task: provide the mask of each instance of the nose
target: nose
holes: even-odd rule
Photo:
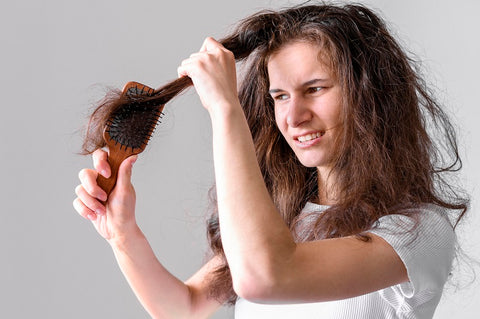
[[[312,113],[305,100],[300,97],[292,97],[290,101],[287,117],[287,124],[291,127],[297,127],[311,120],[312,118]]]

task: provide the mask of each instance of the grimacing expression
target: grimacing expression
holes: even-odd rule
[[[274,101],[275,117],[278,128],[302,164],[308,167],[330,168],[334,146],[335,134],[338,134],[341,114],[341,88],[328,66],[321,61],[320,54],[321,46],[304,41],[296,41],[287,44],[271,55],[267,64],[270,84],[269,93]]]

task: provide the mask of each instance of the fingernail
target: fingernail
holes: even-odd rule
[[[89,213],[87,216],[88,219],[93,221],[94,220],[96,219],[96,215],[92,213]]]
[[[106,170],[102,170],[101,173],[105,178],[109,178],[108,172]]]
[[[95,211],[96,214],[99,215],[104,215],[105,213],[105,212],[104,208],[97,208]]]
[[[101,193],[98,197],[98,199],[104,202],[107,200],[108,196],[107,197],[106,193]]]

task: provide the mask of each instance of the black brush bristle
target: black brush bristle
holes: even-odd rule
[[[158,123],[162,113],[161,105],[152,105],[152,103],[147,101],[141,102],[134,102],[126,104],[121,107],[114,112],[107,123],[107,131],[111,139],[127,148],[137,149],[147,144],[153,131]]]

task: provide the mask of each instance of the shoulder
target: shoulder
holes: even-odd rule
[[[435,205],[428,204],[415,208],[408,209],[403,211],[404,214],[392,214],[381,217],[370,231],[370,232],[385,238],[385,240],[398,242],[398,244],[417,245],[424,245],[429,241],[433,241],[429,244],[448,245],[455,244],[456,238],[452,224],[449,218],[449,210]]]
[[[376,224],[369,232],[381,237],[392,246],[406,267],[409,279],[410,292],[405,294],[410,295],[422,291],[437,291],[442,290],[444,284],[448,278],[455,253],[456,238],[452,224],[448,216],[449,210],[435,205],[424,205],[404,212],[409,215],[394,214],[381,217]]]

